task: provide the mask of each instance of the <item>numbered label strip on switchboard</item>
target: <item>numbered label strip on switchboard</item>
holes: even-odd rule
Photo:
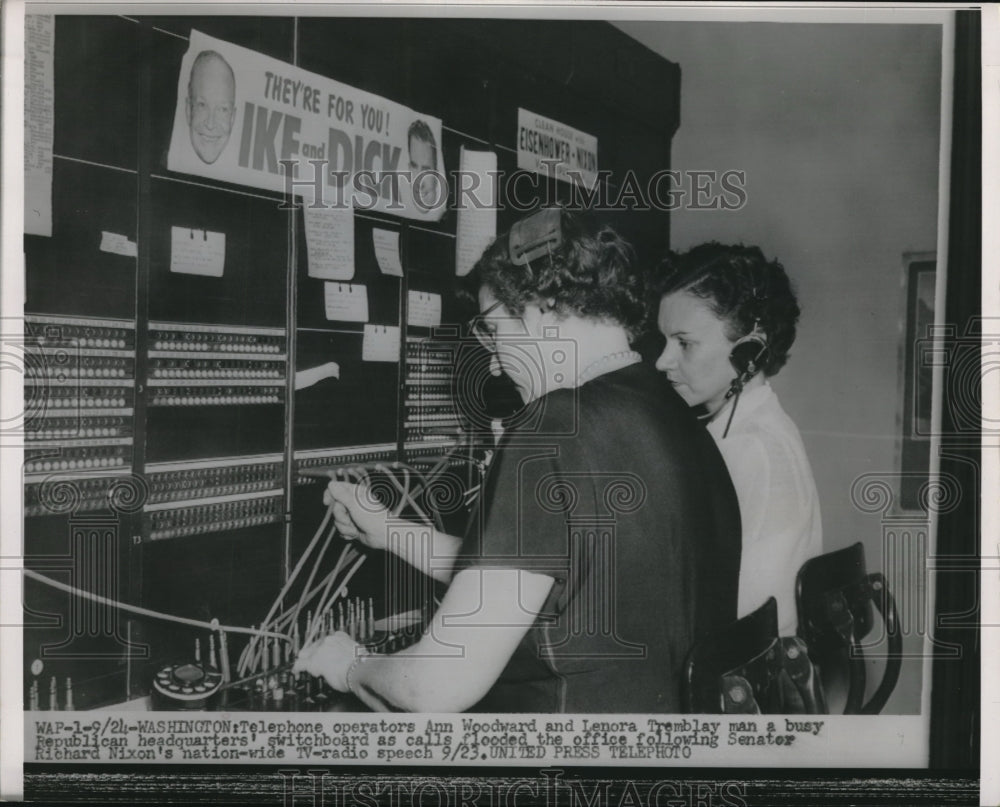
[[[282,454],[270,454],[244,457],[229,457],[204,460],[149,464],[145,472],[149,490],[145,507],[144,532],[148,541],[243,528],[281,521],[284,517],[284,466]]]
[[[144,535],[149,540],[158,540],[240,529],[284,521],[284,496],[279,492],[263,492],[234,496],[218,497],[198,501],[197,505],[181,506],[171,503],[146,506],[144,518]]]
[[[52,502],[46,491],[62,490],[77,511],[106,506],[108,492],[115,481],[131,471],[133,461],[136,337],[135,321],[28,313],[24,319],[26,361],[24,379],[25,401],[24,431],[27,442],[24,458],[26,516],[43,515],[61,507],[60,501]]]
[[[302,472],[312,469],[336,466],[368,465],[381,462],[390,463],[397,459],[397,449],[395,443],[388,443],[332,449],[319,449],[296,451],[294,457],[296,476],[295,485],[317,483],[317,477],[302,475]]]
[[[102,470],[132,468],[132,438],[121,438],[116,440],[104,440],[93,444],[86,442],[81,446],[77,440],[72,445],[68,442],[53,446],[25,448],[24,458],[25,484],[29,485],[42,481],[33,477],[53,472],[78,472],[83,473],[95,470]]]
[[[113,438],[131,437],[133,409],[128,407],[103,410],[80,410],[70,413],[58,409],[40,413],[25,424],[25,432],[33,444],[47,444],[56,440],[59,445],[65,445],[67,440],[93,439],[104,441]]]
[[[429,442],[445,446],[453,442],[461,424],[454,398],[453,385],[455,358],[453,346],[443,345],[428,339],[408,339],[406,346],[406,366],[404,408],[404,442],[408,449],[414,443]],[[407,450],[407,458],[412,457],[412,452]]]
[[[149,322],[150,357],[162,356],[166,358],[173,358],[175,354],[189,355],[194,354],[205,354],[224,357],[236,355],[255,357],[271,355],[276,359],[284,360],[287,354],[286,347],[287,336],[284,329],[210,325],[189,323]]]
[[[115,489],[121,485],[130,483],[131,473],[127,469],[117,472],[100,471],[47,473],[27,478],[24,490],[24,517],[35,517],[61,514],[71,511],[77,513],[103,509],[108,507]]]
[[[38,314],[25,314],[25,334],[38,348],[71,348],[83,350],[112,351],[124,351],[133,355],[135,350],[135,322],[130,320],[74,317]]]
[[[245,385],[232,387],[191,385],[156,388],[151,386],[149,397],[149,406],[206,406],[268,404],[281,404],[284,399],[284,387]]]
[[[172,504],[176,506],[196,499],[245,494],[257,494],[263,491],[283,493],[284,466],[282,456],[278,454],[243,457],[217,458],[209,460],[148,464],[146,474],[149,488],[148,505]]]
[[[283,404],[285,397],[285,382],[287,370],[286,332],[282,329],[208,325],[201,324],[152,322],[150,326],[149,374],[149,405],[155,407]]]

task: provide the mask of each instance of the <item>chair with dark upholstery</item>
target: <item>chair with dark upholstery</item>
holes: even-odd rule
[[[812,663],[820,670],[824,688],[828,690],[840,679],[847,678],[845,714],[878,714],[884,707],[898,680],[901,664],[902,639],[894,601],[882,573],[867,574],[863,546],[859,541],[852,546],[807,560],[797,575],[796,596],[799,626],[798,633],[807,646]],[[880,684],[868,701],[864,702],[867,674],[862,642],[871,633],[875,623],[873,605],[881,617],[888,645],[885,667]]]
[[[883,709],[898,680],[901,666],[902,640],[895,604],[882,573],[867,574],[863,546],[860,542],[849,547],[807,560],[796,578],[796,600],[799,624],[797,637],[778,637],[776,601],[771,597],[761,607],[718,632],[700,640],[689,652],[684,669],[684,708],[691,713],[828,713],[826,692],[846,691],[845,714],[877,714]],[[875,623],[873,604],[881,617],[888,645],[882,679],[869,700],[864,703],[867,675],[862,642],[871,634]]]
[[[689,713],[757,713],[770,711],[778,694],[777,677],[780,670],[780,643],[777,627],[777,605],[773,596],[756,610],[716,633],[702,639],[689,651],[684,670],[684,708]]]

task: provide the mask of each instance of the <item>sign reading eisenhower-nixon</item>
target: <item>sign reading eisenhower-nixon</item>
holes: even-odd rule
[[[566,181],[578,183],[589,189],[593,187],[598,177],[597,157],[598,141],[596,137],[544,116],[519,108],[517,140],[518,154],[518,168]]]
[[[436,221],[443,213],[448,200],[441,146],[441,121],[388,100],[193,30],[178,78],[176,107],[168,160],[170,170],[282,193],[288,185],[284,161],[293,161],[292,192],[307,201],[321,201],[325,205],[385,212],[411,219]]]

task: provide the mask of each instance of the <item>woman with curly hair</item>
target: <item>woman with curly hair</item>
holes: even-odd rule
[[[757,246],[711,244],[700,245],[683,254],[672,254],[660,264],[653,286],[658,295],[658,325],[667,342],[656,364],[683,399],[696,410],[717,442],[728,467],[739,499],[742,522],[742,563],[739,586],[739,616],[747,614],[773,595],[777,599],[781,633],[794,634],[797,623],[794,590],[797,571],[806,560],[823,552],[819,502],[811,468],[798,430],[781,406],[768,381],[785,363],[794,340],[800,310],[784,268],[776,261],[768,261]]]
[[[740,548],[738,502],[716,445],[663,378],[631,351],[629,340],[644,318],[645,288],[630,246],[609,227],[595,227],[560,209],[545,209],[518,222],[487,249],[470,276],[480,312],[470,325],[497,371],[510,375],[525,402],[500,441],[473,524],[463,539],[435,532],[419,552],[409,550],[381,509],[364,506],[363,491],[336,481],[325,492],[343,535],[396,553],[450,585],[420,642],[393,655],[365,655],[342,633],[303,649],[298,668],[323,676],[335,689],[352,692],[371,707],[432,711],[669,713],[681,709],[682,664],[689,647],[704,633],[717,630],[735,618]]]

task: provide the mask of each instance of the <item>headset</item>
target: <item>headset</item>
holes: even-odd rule
[[[755,319],[752,331],[741,338],[734,343],[730,353],[729,360],[737,374],[733,380],[725,397],[726,401],[735,397],[723,436],[723,440],[727,437],[736,409],[740,395],[744,387],[761,369],[769,350],[767,335],[761,327],[759,319]]]
[[[735,342],[730,353],[729,360],[737,374],[733,381],[727,398],[742,391],[743,386],[761,370],[761,365],[765,362],[769,349],[767,335],[761,328],[759,320],[755,320],[752,331]]]
[[[560,246],[563,241],[561,207],[548,207],[541,210],[516,222],[511,229],[508,236],[508,250],[511,263],[516,266],[526,266],[531,271],[531,261],[548,254],[551,259],[552,250]]]

